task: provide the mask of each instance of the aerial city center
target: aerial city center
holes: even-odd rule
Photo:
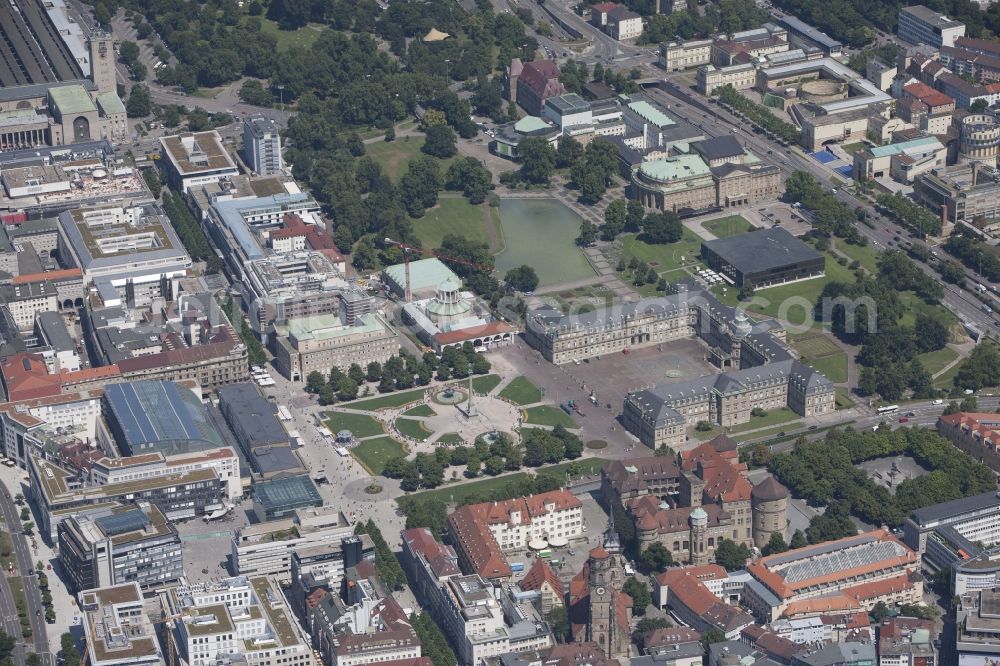
[[[948,0],[918,6],[872,0],[6,0],[0,17],[0,666],[999,666],[1000,640],[1000,1]]]

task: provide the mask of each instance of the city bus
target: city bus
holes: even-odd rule
[[[895,413],[899,411],[898,405],[886,405],[888,406],[879,407],[877,411],[878,415],[883,415]]]
[[[543,549],[545,550],[542,550],[537,553],[537,557],[542,558],[548,558],[552,556],[552,552],[548,549]]]

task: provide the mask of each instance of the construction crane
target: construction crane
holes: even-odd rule
[[[424,249],[385,237],[384,242],[388,245],[400,247],[403,252],[404,258],[404,278],[405,282],[404,297],[404,302],[409,303],[412,299],[410,265],[410,253],[416,254],[419,258],[427,254]],[[488,273],[492,272],[494,267],[473,262],[448,255],[439,251],[435,251],[431,254],[436,258],[469,266]]]

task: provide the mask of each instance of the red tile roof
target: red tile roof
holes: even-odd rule
[[[3,359],[0,363],[0,369],[7,394],[7,400],[11,402],[22,400],[54,396],[61,394],[61,383],[58,375],[50,375],[41,354],[19,353]]]
[[[581,631],[584,631],[589,618],[590,609],[589,604],[589,575],[590,567],[588,559],[580,571],[570,582],[570,603],[569,614],[571,633],[574,637],[579,636]],[[633,600],[628,594],[618,591],[616,595],[616,621],[620,629],[626,633],[630,632],[630,612],[633,605]]]
[[[525,63],[518,81],[523,82],[536,94],[538,98],[543,100],[549,97],[565,94],[566,90],[562,83],[558,81],[560,74],[559,66],[552,60],[542,60]]]
[[[47,281],[56,281],[70,279],[78,279],[82,278],[82,271],[78,268],[64,269],[38,273],[26,274],[15,276],[12,280],[12,284],[16,285]]]
[[[592,6],[592,11],[599,13],[605,13],[610,11],[614,9],[619,6],[617,3],[611,2],[604,2]]]
[[[403,532],[403,540],[413,552],[419,553],[428,563],[435,575],[441,578],[462,573],[456,563],[456,555],[453,547],[444,545],[437,541],[427,528],[413,528]]]
[[[520,583],[520,588],[525,591],[532,590],[541,590],[543,585],[547,583],[551,587],[553,592],[562,602],[565,596],[565,590],[563,585],[556,574],[547,561],[541,558],[535,558],[535,560],[525,577]]]
[[[497,320],[482,325],[435,334],[435,341],[440,345],[452,344],[485,336],[489,336],[500,335],[512,332],[513,328],[501,320]]]
[[[904,92],[910,96],[919,100],[932,108],[941,106],[954,105],[955,101],[953,98],[941,92],[922,82],[915,82],[904,86]]]

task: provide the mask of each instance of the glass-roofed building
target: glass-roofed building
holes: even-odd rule
[[[291,516],[296,509],[310,507],[319,507],[323,506],[323,500],[315,485],[308,475],[296,475],[256,483],[253,488],[253,504],[254,512],[259,521],[263,522]]]
[[[166,456],[199,452],[224,446],[223,438],[215,428],[199,395],[174,382],[150,380],[107,385],[104,395],[104,420],[122,455],[131,456],[149,453],[160,453]]]
[[[60,523],[58,529],[59,560],[72,592],[133,582],[146,589],[177,580],[183,575],[182,547],[178,534],[156,505],[145,502],[130,504],[120,504],[97,511],[74,516]]]

